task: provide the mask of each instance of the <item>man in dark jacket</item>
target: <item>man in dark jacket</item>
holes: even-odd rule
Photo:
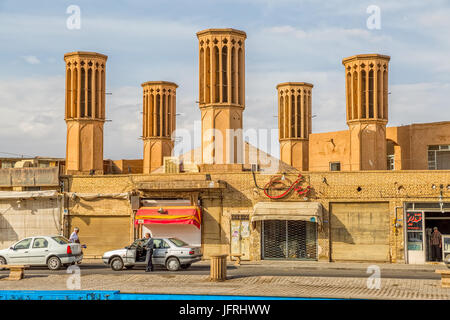
[[[153,241],[151,237],[150,233],[146,233],[144,237],[148,240],[147,241],[145,245],[146,251],[146,261],[147,265],[146,268],[146,272],[149,272],[154,270],[152,262],[153,248]]]
[[[442,236],[437,227],[433,227],[434,230],[431,236],[432,253],[433,261],[441,261],[442,240]]]

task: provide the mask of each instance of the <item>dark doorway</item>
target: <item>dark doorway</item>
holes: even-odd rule
[[[426,250],[425,255],[426,261],[435,261],[432,252],[431,239],[431,235],[433,231],[434,227],[437,227],[439,232],[443,235],[450,235],[450,219],[448,219],[448,213],[446,214],[438,212],[429,212],[425,214],[425,246]],[[442,261],[442,252],[441,251],[440,258],[438,261]]]

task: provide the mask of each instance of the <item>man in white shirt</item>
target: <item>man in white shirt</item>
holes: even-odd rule
[[[75,227],[74,230],[69,239],[70,242],[75,243],[80,243],[78,235],[79,229],[78,227]]]

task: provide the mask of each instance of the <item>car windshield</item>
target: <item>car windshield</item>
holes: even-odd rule
[[[175,238],[169,238],[169,239],[172,243],[178,247],[188,246],[189,245],[185,242],[179,239]]]
[[[56,236],[51,238],[53,239],[53,240],[59,244],[62,245],[70,243],[71,242],[67,239],[61,236]]]

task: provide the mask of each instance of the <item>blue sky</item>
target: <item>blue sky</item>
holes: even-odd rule
[[[113,94],[107,96],[107,118],[113,121],[105,123],[105,139],[104,158],[142,158],[141,125],[141,82],[156,80],[175,81],[179,86],[177,93],[177,127],[192,130],[195,121],[200,119],[200,112],[195,102],[198,98],[198,65],[196,32],[208,28],[232,27],[247,32],[246,51],[246,109],[244,113],[244,128],[277,128],[276,84],[288,81],[303,81],[313,83],[313,133],[347,129],[345,118],[344,74],[341,58],[360,53],[378,53],[391,55],[389,87],[390,126],[405,124],[450,120],[450,2],[446,0],[418,0],[378,1],[344,0],[314,1],[310,0],[146,1],[0,1],[0,152],[57,157],[65,157],[64,88],[64,53],[78,50],[95,51],[108,55],[107,70],[107,91]],[[81,10],[81,30],[66,29],[68,5],[78,5]],[[370,14],[365,11],[372,4],[381,9],[381,29],[368,30],[366,22]],[[267,150],[277,157],[279,150]]]

